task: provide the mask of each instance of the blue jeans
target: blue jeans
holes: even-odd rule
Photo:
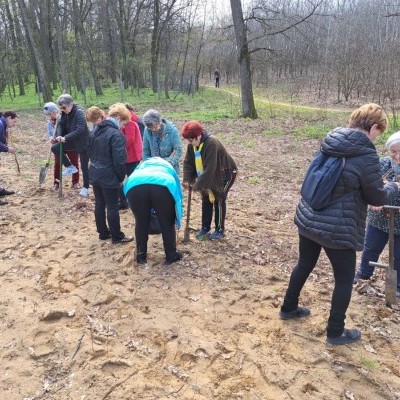
[[[368,278],[373,275],[375,267],[369,265],[369,261],[377,262],[388,241],[389,234],[377,228],[368,225],[366,229],[366,233],[363,251],[359,270],[358,274]],[[394,235],[394,264],[397,271],[397,287],[400,288],[400,235]]]

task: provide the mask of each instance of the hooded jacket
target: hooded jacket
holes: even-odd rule
[[[318,211],[313,210],[302,198],[296,210],[295,221],[300,234],[316,242],[325,247],[337,249],[352,249],[360,252],[363,248],[368,203],[369,204],[379,206],[391,203],[398,192],[397,184],[390,182],[384,185],[380,169],[379,159],[374,145],[364,133],[352,128],[337,128],[326,135],[321,146],[321,150],[328,155],[340,157],[345,157],[346,161],[341,175],[333,192],[331,204],[324,209]]]
[[[125,136],[119,130],[111,120],[106,119],[99,124],[90,134],[90,152],[89,156],[90,160],[89,171],[90,184],[107,188],[119,188],[125,177],[126,173],[126,157]]]
[[[196,171],[194,150],[191,144],[188,145],[183,167],[183,181],[191,183],[195,182],[193,186],[193,190],[201,191],[203,190],[210,189],[218,196],[224,192],[223,179],[225,170],[236,170],[237,168],[236,163],[219,140],[204,130],[201,137],[200,144],[204,143],[203,147],[201,151],[201,155],[204,171],[197,179]]]
[[[7,139],[7,121],[4,117],[0,117],[0,152],[8,152]]]

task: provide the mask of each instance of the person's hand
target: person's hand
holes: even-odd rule
[[[8,146],[8,152],[12,154],[15,154],[16,153],[16,149],[14,147]]]
[[[373,211],[377,212],[382,210],[383,208],[383,206],[370,206],[370,210]]]
[[[61,142],[65,143],[66,142],[65,137],[61,136],[58,136],[55,138],[57,142]]]

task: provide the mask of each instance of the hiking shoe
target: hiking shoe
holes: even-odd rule
[[[354,329],[347,329],[345,328],[342,334],[342,335],[335,337],[327,337],[326,341],[328,344],[335,345],[345,345],[357,341],[361,338],[361,333],[358,329],[352,328]]]
[[[10,190],[7,190],[3,188],[0,192],[0,196],[4,196],[11,195],[15,194],[15,192]]]
[[[219,240],[223,238],[224,236],[224,231],[220,230],[217,230],[211,234],[208,239],[213,241],[214,240]]]
[[[99,239],[102,240],[107,240],[111,238],[111,234],[109,231],[104,234],[99,234]]]
[[[353,284],[355,284],[360,280],[368,280],[372,277],[370,276],[364,275],[359,271],[358,271],[355,276],[353,282]]]
[[[88,197],[89,193],[89,189],[84,187],[80,190],[79,195],[83,197]]]
[[[205,237],[210,231],[210,228],[203,227],[195,234],[196,238],[201,239]]]
[[[59,188],[60,184],[58,180],[56,180],[53,185],[53,190],[59,190]]]
[[[129,205],[126,203],[120,203],[118,206],[118,210],[124,210],[129,208]]]
[[[310,315],[310,311],[308,308],[304,307],[298,306],[296,310],[286,312],[281,310],[279,313],[279,315],[282,320],[286,320],[299,318],[306,317]]]
[[[119,244],[128,243],[132,241],[133,241],[133,237],[125,236],[120,239],[114,240],[113,238],[112,243],[113,244]]]
[[[8,203],[8,202],[0,200],[0,206],[7,205]]]
[[[147,263],[147,257],[144,255],[139,255],[136,257],[136,261],[138,265],[146,265]]]
[[[166,258],[164,265],[171,265],[173,263],[181,260],[183,256],[181,252],[177,251],[176,251],[175,255],[171,258]]]
[[[66,168],[62,174],[62,176],[68,176],[73,174],[79,171],[77,169],[74,165],[71,165],[67,167]]]

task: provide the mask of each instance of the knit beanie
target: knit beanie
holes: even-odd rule
[[[388,149],[390,149],[390,147],[396,144],[400,144],[400,131],[393,133],[388,139],[386,143],[387,150]]]
[[[44,114],[47,115],[51,113],[57,113],[59,110],[58,106],[54,103],[52,102],[48,102],[47,104],[46,102],[43,108]]]

